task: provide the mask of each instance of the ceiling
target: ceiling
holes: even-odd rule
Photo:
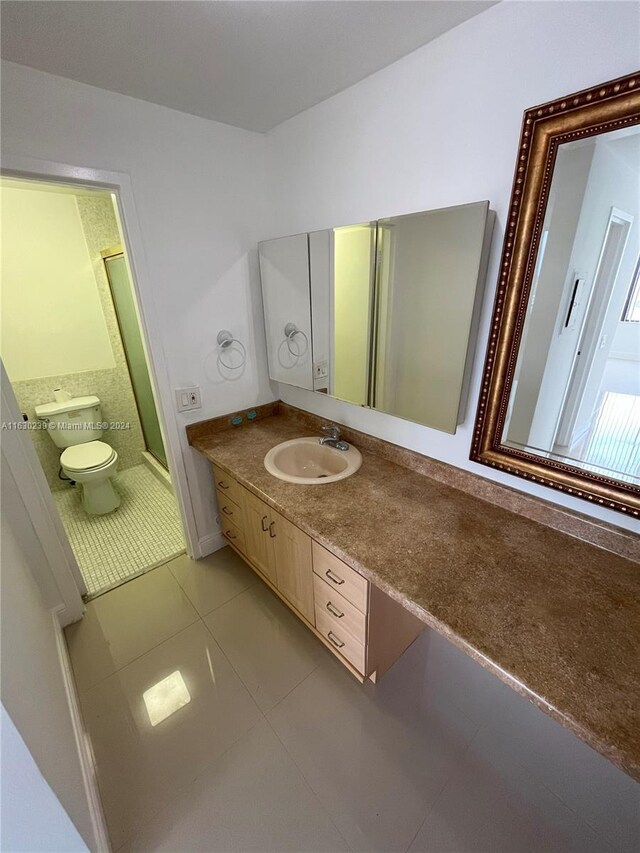
[[[4,0],[1,4],[1,53],[5,59],[88,84],[250,130],[265,131],[377,71],[494,4],[480,0],[278,0],[246,1],[142,0],[50,0],[35,2]]]

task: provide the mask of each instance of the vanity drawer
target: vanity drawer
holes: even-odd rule
[[[245,552],[245,543],[244,534],[241,528],[225,517],[221,516],[220,522],[221,524],[221,531],[226,540],[236,548],[243,553]]]
[[[316,618],[319,611],[332,619],[339,634],[346,632],[361,644],[366,645],[366,634],[367,616],[359,611],[356,607],[318,576],[314,574],[314,594]]]
[[[243,517],[241,507],[225,493],[219,489],[216,489],[216,495],[222,525],[223,519],[229,520],[239,528],[243,529]]]
[[[316,628],[321,635],[327,639],[330,645],[336,652],[347,660],[360,674],[365,675],[365,646],[335,624],[336,620],[325,611],[316,609]]]
[[[227,496],[239,506],[241,505],[242,488],[235,480],[235,479],[214,465],[213,467],[215,484],[216,490]]]
[[[339,592],[342,596],[352,603],[362,613],[366,613],[368,609],[368,581],[338,558],[317,543],[313,540],[313,571],[332,588]]]

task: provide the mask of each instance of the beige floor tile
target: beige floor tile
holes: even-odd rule
[[[509,853],[612,853],[613,848],[548,789],[541,784],[505,752],[485,749],[485,737],[480,735],[463,758],[457,772],[438,798],[410,848],[410,853]]]
[[[190,786],[147,825],[120,853],[145,853],[153,851],[205,851],[212,853],[263,853],[267,851],[333,853],[350,849],[311,790],[267,722],[259,723],[211,766]]]
[[[442,788],[453,773],[477,728],[465,715],[453,708],[435,710],[428,696],[422,690],[420,671],[410,667],[402,668],[402,660],[376,685],[361,685],[336,661],[331,660],[319,667],[266,715],[278,736],[352,848],[358,851],[405,851],[420,827]]]
[[[198,619],[198,614],[167,567],[162,566],[88,603],[84,618],[66,629],[65,633],[78,689],[82,691],[89,688]]]
[[[200,560],[196,561],[185,555],[170,562],[168,566],[199,614],[203,616],[220,606],[259,581],[256,575],[247,564],[228,546]]]
[[[322,645],[289,610],[263,583],[259,583],[205,617],[205,622],[262,710],[268,710],[315,669],[328,654]]]
[[[521,698],[519,706],[509,706],[509,714],[503,713],[497,723],[490,715],[477,744],[493,763],[510,765],[516,761],[525,768],[547,789],[551,791],[600,835],[608,839],[621,851],[640,851],[640,785],[614,765],[577,738],[571,730],[565,729],[531,703]]]
[[[184,790],[206,767],[252,727],[262,715],[203,623],[198,621],[83,694],[82,710],[98,766],[98,781],[113,845],[116,849],[148,820]]]

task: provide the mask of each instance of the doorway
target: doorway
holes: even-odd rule
[[[110,191],[2,177],[0,184],[3,217],[2,268],[2,359],[60,517],[79,566],[88,597],[98,595],[185,552],[185,542],[181,517],[171,479],[137,307],[120,230],[116,196]],[[94,507],[87,497],[94,480],[108,480],[114,496],[111,505]],[[119,253],[108,252],[115,245]]]
[[[623,264],[626,248],[631,242],[631,251],[637,244],[637,227],[633,216],[613,207],[609,216],[593,286],[564,403],[560,414],[553,452],[569,458],[580,466],[615,473],[618,478],[637,484],[640,473],[640,458],[637,441],[640,434],[640,325],[635,319],[640,262],[636,263],[632,275],[630,263]]]

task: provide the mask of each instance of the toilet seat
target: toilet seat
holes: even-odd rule
[[[109,464],[117,454],[107,443],[96,440],[86,443],[72,446],[65,449],[60,458],[61,465],[68,471],[73,472],[82,472],[97,469]]]

